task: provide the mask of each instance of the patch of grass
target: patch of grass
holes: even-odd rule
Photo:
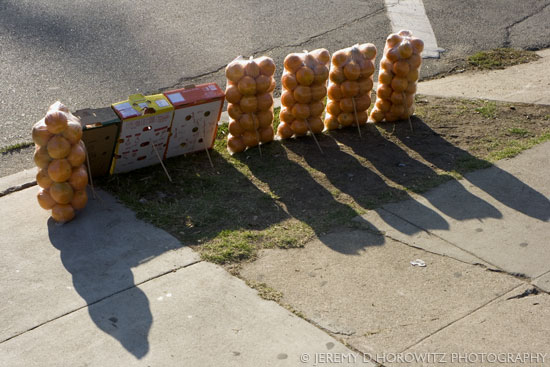
[[[20,142],[22,143],[18,143],[1,148],[0,147],[0,152],[1,154],[5,154],[23,149],[31,146],[35,144],[32,142]]]
[[[462,175],[469,172],[476,170],[483,169],[490,167],[491,163],[487,161],[468,154],[466,154],[457,158],[456,165],[456,171]]]
[[[530,62],[541,58],[534,51],[530,51],[507,48],[498,48],[490,51],[482,51],[470,56],[467,60],[469,65],[475,68],[484,70],[491,69],[502,69],[509,66]]]
[[[282,299],[283,295],[282,293],[270,287],[266,284],[247,280],[246,284],[257,291],[259,296],[264,299],[267,300],[278,302]]]
[[[483,105],[482,106],[475,109],[475,111],[482,115],[485,118],[496,118],[496,113],[497,109],[496,107],[496,103],[492,101],[484,101]]]
[[[223,264],[248,260],[254,257],[258,248],[251,243],[254,236],[253,236],[251,232],[243,231],[245,232],[224,230],[219,234],[217,238],[201,247],[201,259],[219,264]]]
[[[499,149],[488,154],[488,160],[494,161],[512,158],[516,156],[525,150],[532,148],[534,146],[543,142],[550,141],[550,131],[539,136],[529,139],[525,141],[512,140],[506,141],[501,142],[500,149]]]
[[[531,132],[525,129],[521,128],[510,128],[507,130],[509,134],[521,136],[519,137],[525,137],[532,134],[531,133]]]

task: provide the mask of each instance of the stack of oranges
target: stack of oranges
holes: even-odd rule
[[[380,63],[379,84],[377,90],[377,96],[375,106],[371,112],[370,119],[375,122],[379,122],[385,119],[386,121],[391,122],[402,119],[408,119],[414,112],[414,100],[421,62],[421,53],[424,47],[423,41],[413,37],[410,31],[403,30],[396,34],[390,34],[387,39],[384,51],[384,55]]]
[[[227,146],[230,153],[242,152],[248,147],[254,147],[261,143],[266,143],[274,140],[273,119],[273,91],[276,85],[273,76],[275,72],[275,64],[271,58],[263,56],[259,58],[246,60],[240,57],[230,63],[225,70],[227,80],[226,97],[228,104],[227,111],[231,119],[229,125],[229,134],[227,142]]]
[[[327,112],[324,123],[327,130],[331,130],[352,125],[362,125],[366,124],[368,118],[367,111],[371,103],[370,95],[373,87],[374,60],[377,52],[376,47],[370,43],[366,43],[337,51],[333,55],[329,78]]]
[[[329,74],[328,65],[330,61],[330,53],[325,49],[319,49],[309,52],[288,54],[284,61],[284,72],[282,76],[282,87],[280,121],[277,131],[278,135],[282,140],[294,136],[303,136],[309,131],[314,134],[322,132],[324,127],[321,117],[325,108],[324,100],[327,94],[327,81]]]
[[[45,117],[33,126],[32,137],[36,145],[34,160],[39,170],[36,177],[37,183],[40,187],[37,197],[39,205],[46,210],[52,210],[52,217],[58,222],[67,222],[74,218],[76,210],[82,209],[86,206],[87,200],[86,188],[88,181],[87,169],[84,163],[86,159],[86,152],[85,147],[81,140],[82,134],[82,129],[79,119],[70,113],[62,103],[56,102],[49,109]]]

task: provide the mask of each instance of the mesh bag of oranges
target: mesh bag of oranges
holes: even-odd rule
[[[62,103],[56,101],[49,109],[45,117],[34,125],[32,131],[32,138],[36,145],[34,160],[38,170],[36,178],[37,183],[40,187],[37,197],[39,205],[46,210],[52,210],[52,218],[58,222],[66,222],[72,220],[75,215],[75,210],[83,209],[87,203],[86,187],[88,182],[88,173],[85,165],[86,155],[85,146],[81,140],[82,134],[82,129],[79,119],[70,113]]]
[[[281,100],[282,108],[280,112],[280,123],[277,129],[277,136],[282,139],[289,138],[293,136],[303,136],[309,131],[313,134],[323,132],[324,126],[321,117],[325,108],[324,100],[327,94],[327,82],[329,74],[328,65],[330,61],[330,53],[325,49],[319,49],[309,52],[291,53],[284,59],[284,71],[282,77],[282,91]]]
[[[227,148],[231,154],[244,151],[246,148],[269,142],[274,139],[273,120],[273,91],[276,85],[273,76],[275,72],[275,64],[271,58],[263,56],[255,59],[246,59],[239,57],[228,64],[225,70],[227,80],[226,97],[228,104],[227,111],[231,119],[229,123],[229,133],[227,143]]]
[[[374,60],[377,52],[376,47],[370,43],[366,43],[337,51],[332,56],[332,63],[329,75],[327,113],[325,117],[324,124],[327,130],[331,130],[352,125],[360,126],[366,124],[368,118],[367,111],[371,103],[371,99],[370,95],[373,87]]]
[[[371,112],[370,116],[370,120],[377,122],[384,120],[391,122],[403,119],[408,119],[414,112],[414,101],[421,62],[421,55],[424,45],[422,40],[413,37],[410,31],[403,30],[398,33],[389,35],[386,41],[383,57],[380,62],[380,71],[378,81],[377,95],[375,106]]]

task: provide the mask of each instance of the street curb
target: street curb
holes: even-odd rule
[[[4,177],[0,177],[0,198],[11,193],[19,191],[36,185],[36,169],[32,168]]]

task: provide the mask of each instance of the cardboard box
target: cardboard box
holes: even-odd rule
[[[151,165],[158,164],[165,154],[168,141],[169,130],[173,116],[174,108],[166,98],[161,94],[146,96],[139,94],[130,95],[128,100],[113,104],[112,107],[121,120],[121,126],[111,168],[111,174],[126,172]]]
[[[83,133],[82,140],[86,147],[90,164],[90,170],[93,177],[105,176],[109,173],[116,141],[117,141],[120,124],[120,120],[110,107],[95,109],[85,109],[74,112],[74,115],[80,118],[83,129]]]
[[[221,116],[225,95],[222,89],[215,83],[208,83],[206,84],[189,86],[181,89],[169,91],[164,93],[168,100],[173,104],[175,109],[171,127],[166,156],[167,158],[187,153],[209,149],[213,146],[217,131],[217,125]]]

